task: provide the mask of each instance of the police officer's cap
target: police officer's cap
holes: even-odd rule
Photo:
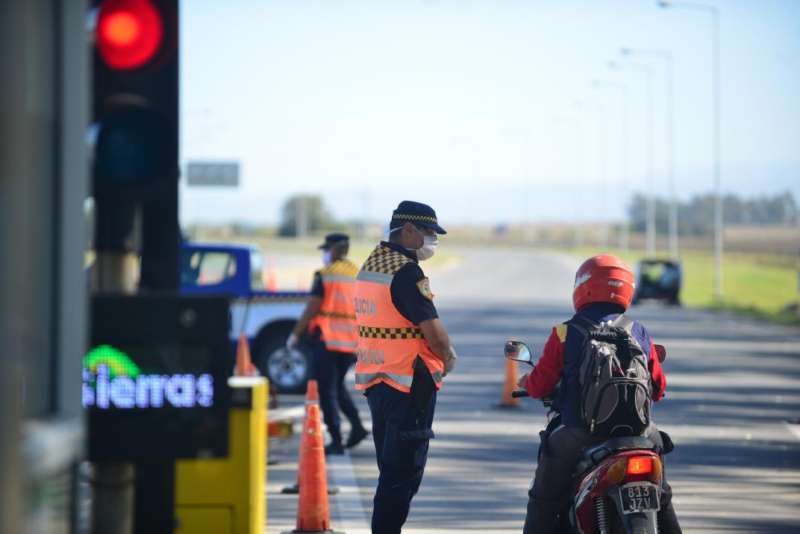
[[[420,227],[430,228],[440,235],[448,233],[439,225],[435,211],[429,206],[422,203],[411,201],[402,201],[393,213],[389,229],[393,230],[402,226],[408,222]]]
[[[328,250],[335,245],[342,243],[349,243],[349,235],[342,233],[332,233],[325,236],[325,242],[318,247],[318,249],[323,250]]]

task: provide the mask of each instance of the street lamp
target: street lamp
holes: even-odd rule
[[[627,48],[621,48],[620,53],[624,56],[646,56],[657,57],[663,60],[665,65],[667,102],[667,120],[668,168],[667,177],[670,194],[669,221],[669,246],[670,256],[675,259],[679,257],[678,215],[677,194],[675,180],[674,163],[675,159],[674,146],[674,122],[675,118],[674,105],[674,96],[673,57],[671,52],[666,50],[643,50]]]
[[[607,67],[617,70],[633,70],[645,74],[647,98],[647,119],[646,123],[648,182],[648,191],[646,197],[646,252],[648,256],[654,256],[656,252],[656,232],[655,193],[654,162],[653,154],[654,150],[654,106],[652,76],[652,72],[649,66],[635,63],[618,63],[610,60]]]
[[[713,72],[712,95],[714,111],[713,143],[714,159],[713,165],[714,187],[714,295],[717,299],[721,299],[723,295],[722,278],[723,236],[723,209],[721,185],[721,103],[720,80],[720,49],[719,26],[719,13],[716,7],[712,5],[684,2],[674,2],[670,0],[658,0],[657,5],[662,8],[670,8],[689,9],[703,11],[711,15],[712,23],[712,48]]]
[[[623,184],[623,194],[626,199],[629,188],[628,163],[629,142],[628,129],[628,89],[626,85],[616,82],[601,80],[592,80],[591,85],[594,89],[606,88],[618,91],[620,99],[620,107],[622,116],[621,127],[622,132],[621,155],[621,172]],[[624,221],[620,238],[620,247],[624,252],[628,252],[629,246],[630,225],[628,224],[627,215]]]

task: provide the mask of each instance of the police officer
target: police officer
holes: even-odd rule
[[[341,232],[326,235],[325,242],[319,247],[323,252],[323,268],[315,273],[310,299],[287,342],[287,348],[293,348],[303,332],[309,333],[312,352],[312,376],[318,381],[321,410],[332,441],[325,447],[326,454],[344,454],[344,448],[354,447],[368,435],[360,419],[358,411],[344,383],[347,372],[355,363],[355,353],[358,343],[358,333],[355,321],[354,301],[355,277],[359,269],[346,258],[349,251],[349,237]],[[339,412],[340,408],[350,422],[351,430],[346,443],[342,442]]]
[[[443,377],[454,368],[456,357],[447,333],[438,316],[429,282],[417,262],[433,257],[438,241],[437,234],[445,234],[432,208],[421,203],[404,200],[393,213],[388,241],[381,242],[370,255],[357,276],[355,301],[359,340],[356,369],[356,388],[365,392],[372,417],[372,428],[379,474],[372,518],[372,534],[399,534],[408,514],[411,500],[419,488],[427,458],[429,440],[434,437],[432,426],[437,393]]]

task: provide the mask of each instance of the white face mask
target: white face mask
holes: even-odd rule
[[[435,255],[436,249],[438,246],[438,237],[425,235],[422,247],[416,250],[416,254],[419,261],[424,261],[429,259]]]
[[[327,266],[332,262],[331,253],[330,251],[323,251],[322,256],[322,261],[323,265]]]

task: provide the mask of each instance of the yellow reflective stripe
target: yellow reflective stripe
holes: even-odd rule
[[[327,317],[335,319],[350,320],[356,320],[356,314],[350,314],[342,312],[328,311],[321,311],[317,314],[323,317]]]
[[[332,283],[336,282],[345,283],[355,283],[355,277],[346,275],[338,274],[326,274],[322,273],[321,276],[323,282],[327,282]]]
[[[394,276],[392,274],[380,273],[372,271],[362,271],[358,274],[357,279],[358,281],[369,282],[385,285],[391,285]]]
[[[355,350],[359,344],[356,342],[343,341],[333,340],[326,340],[325,343],[326,347],[346,348]]]
[[[397,374],[382,372],[377,372],[375,373],[357,373],[355,378],[357,385],[365,385],[379,379],[388,379],[393,381],[404,387],[411,387],[413,379],[413,376],[406,376]]]
[[[566,339],[568,325],[564,323],[557,325],[555,329],[560,342],[564,343]]]

